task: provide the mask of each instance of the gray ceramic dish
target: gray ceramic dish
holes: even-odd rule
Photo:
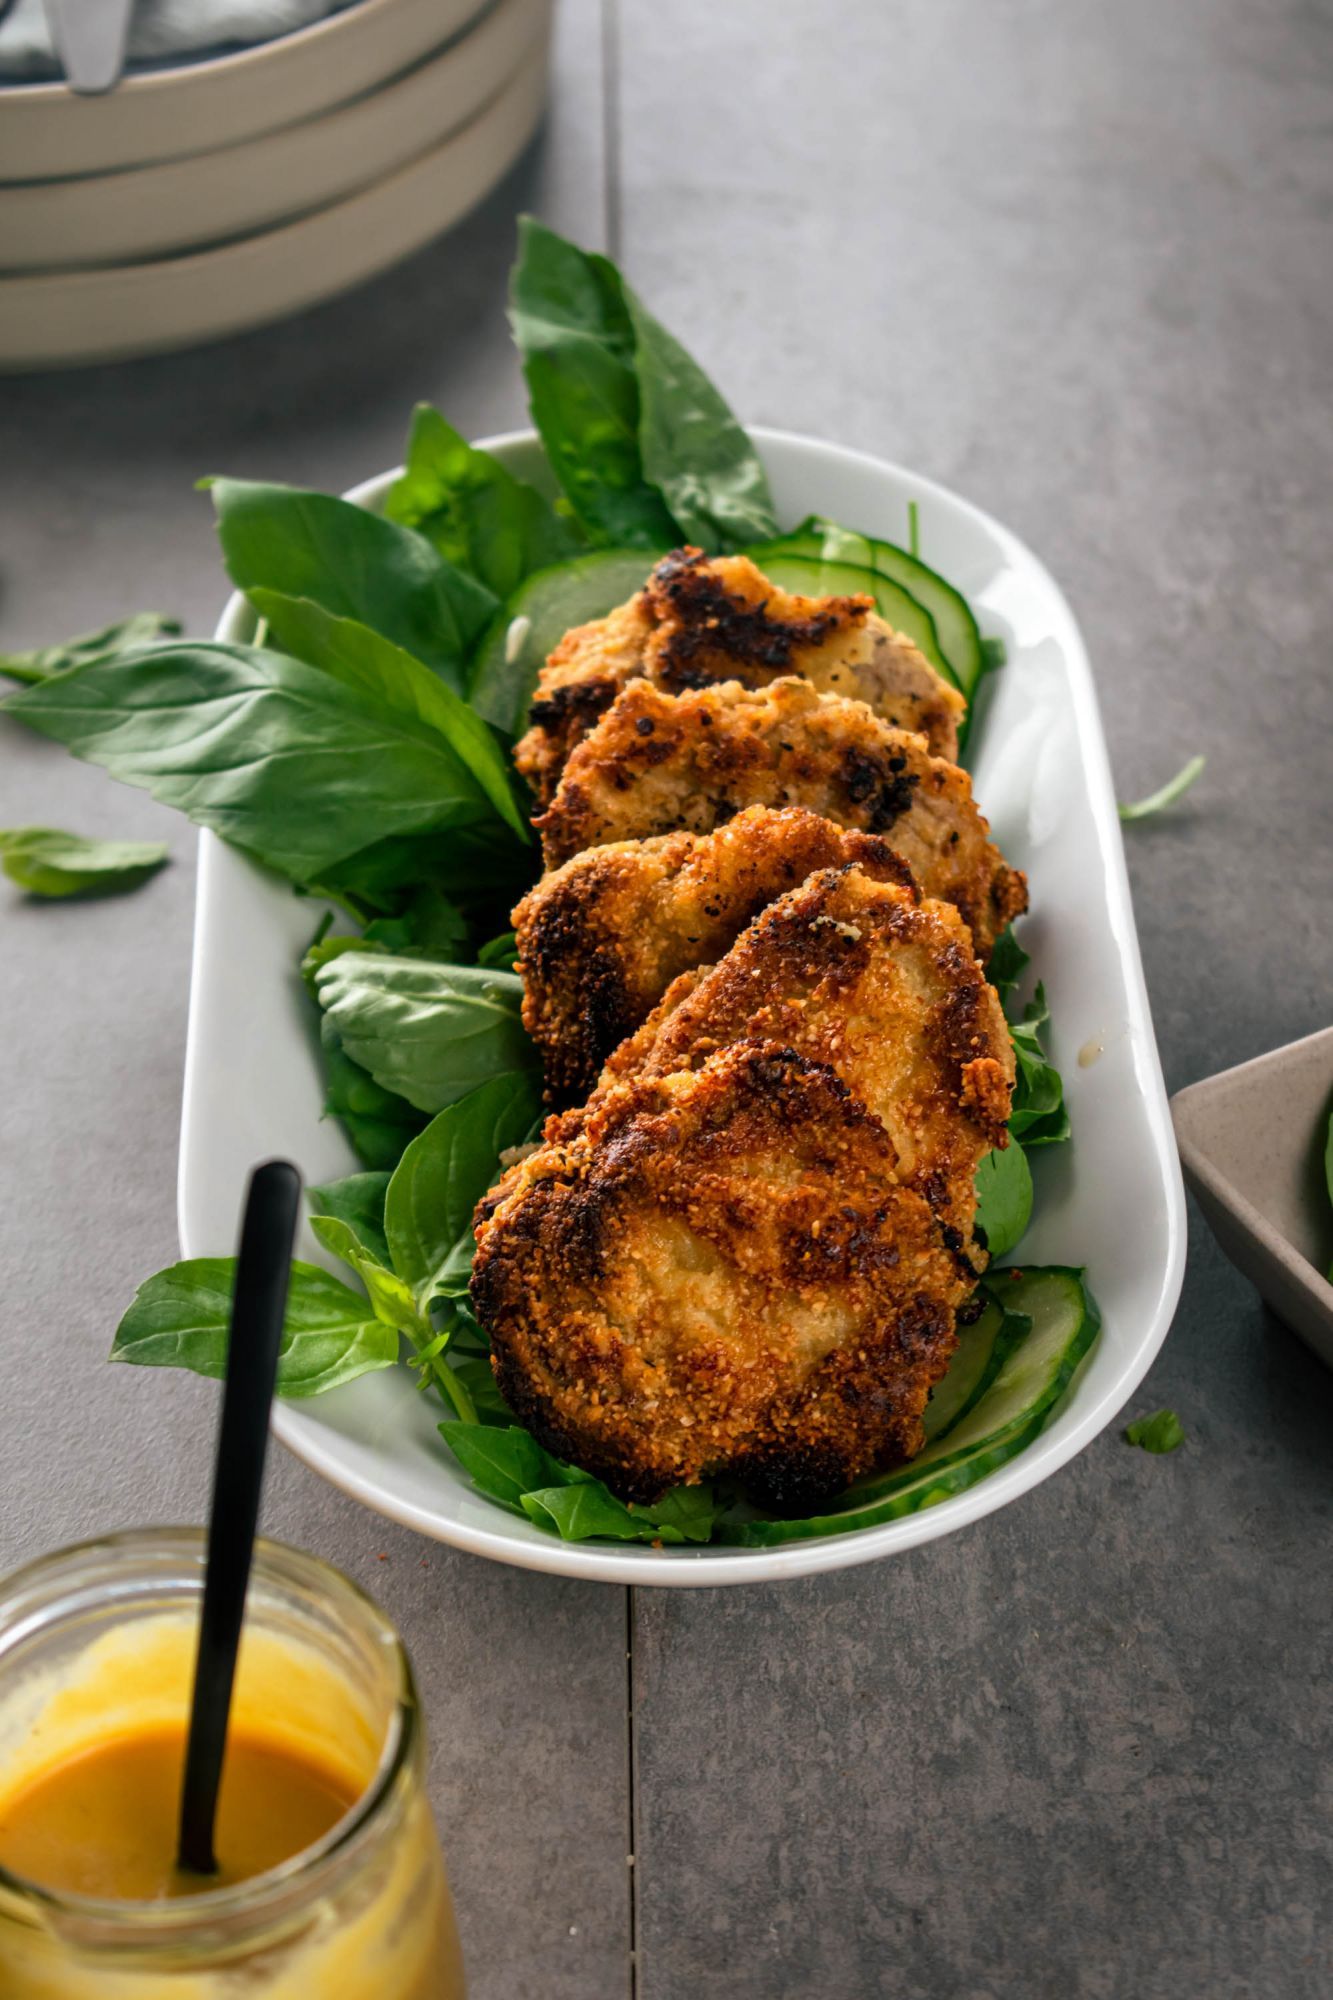
[[[1327,1276],[1333,1254],[1333,1213],[1323,1164],[1333,1083],[1333,1027],[1184,1089],[1170,1101],[1185,1177],[1226,1255],[1256,1286],[1274,1312],[1297,1332],[1333,1368],[1333,1287]]]

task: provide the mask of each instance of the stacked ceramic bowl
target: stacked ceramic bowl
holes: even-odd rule
[[[105,97],[77,97],[59,82],[0,87],[0,369],[64,366],[188,345],[280,317],[369,278],[453,224],[493,187],[535,133],[546,94],[550,0],[353,0],[353,4],[281,39],[214,58],[130,73]]]

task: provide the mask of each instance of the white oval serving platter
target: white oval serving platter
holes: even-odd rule
[[[969,596],[985,632],[1005,639],[1009,662],[988,687],[970,756],[978,796],[1006,855],[1029,872],[1033,908],[1020,933],[1052,1002],[1054,1059],[1064,1073],[1074,1138],[1036,1160],[1037,1217],[1021,1249],[1028,1261],[1084,1264],[1104,1318],[1100,1338],[1050,1425],[1022,1455],[969,1490],[916,1514],[858,1533],[759,1550],[563,1543],[476,1495],[438,1440],[435,1414],[403,1368],[365,1378],[324,1398],[277,1408],[275,1431],[300,1458],[374,1510],[451,1545],[519,1567],[608,1582],[689,1587],[777,1580],[876,1560],[954,1531],[1010,1503],[1057,1471],[1108,1425],[1143,1377],[1167,1332],[1182,1282],[1185,1241],[1183,1188],[1144,987],[1112,783],[1087,656],[1071,611],[1047,571],[1019,540],[992,518],[942,487],[894,465],[803,437],[755,429],[783,522],[818,510],[883,538],[905,539],[908,502],[918,503],[922,555]],[[202,834],[179,1180],[179,1229],[185,1256],[225,1254],[234,1246],[239,1194],[252,1163],[271,1154],[290,1156],[312,1182],[354,1171],[356,1163],[337,1125],[320,1119],[323,1090],[314,1031],[295,967],[314,926],[313,907],[208,833]],[[514,470],[542,479],[541,455],[529,433],[486,441]],[[217,636],[245,640],[254,630],[248,605],[233,597]],[[375,506],[393,474],[347,496]],[[1081,1068],[1077,1051],[1096,1042],[1104,1053]],[[319,1256],[307,1234],[301,1254]]]

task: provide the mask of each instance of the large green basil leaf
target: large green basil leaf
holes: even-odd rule
[[[383,1088],[404,1098],[420,1111],[439,1112],[491,1077],[536,1070],[536,1053],[521,1024],[522,982],[515,974],[348,950],[316,970],[316,993],[328,1023],[348,1056],[365,1068]]]
[[[673,516],[688,539],[709,551],[741,546],[777,535],[778,525],[766,475],[754,447],[718,391],[678,341],[644,307],[627,287],[624,294],[635,333],[637,378],[640,398],[639,434],[644,475],[662,493]]]
[[[529,573],[575,556],[583,543],[570,524],[561,519],[540,492],[512,475],[494,456],[467,443],[430,404],[422,403],[414,411],[404,472],[389,491],[385,504],[386,517],[423,534],[446,560],[472,573],[500,600],[506,600]]]
[[[250,598],[282,646],[297,657],[330,673],[354,694],[386,705],[399,714],[433,729],[473,778],[501,817],[524,842],[531,838],[514,796],[506,759],[489,727],[464,701],[409,653],[359,621],[334,616],[312,601],[256,587]]]
[[[441,676],[460,695],[465,689],[465,661],[499,606],[496,597],[473,577],[444,560],[425,538],[366,509],[330,495],[274,484],[216,477],[210,483],[226,568],[236,585],[248,595],[257,588],[271,589],[290,597],[311,599],[335,616],[351,618],[382,634]]]
[[[218,642],[165,643],[93,662],[77,671],[17,690],[0,707],[123,781],[144,789],[296,880],[312,881],[373,843],[473,824],[494,825],[493,803],[434,725],[325,671],[276,651]],[[518,847],[506,830],[505,845]]]
[[[334,1217],[347,1225],[364,1249],[385,1266],[391,1265],[384,1225],[385,1198],[391,1175],[386,1171],[367,1171],[307,1189],[307,1198],[314,1214]]]
[[[277,1373],[277,1393],[290,1397],[311,1396],[393,1363],[399,1354],[396,1330],[373,1315],[365,1299],[318,1267],[295,1261],[292,1267]],[[182,1261],[143,1283],[117,1328],[110,1359],[139,1365],[184,1367],[217,1380],[225,1376],[235,1258],[204,1258]]]
[[[617,270],[606,258],[584,252],[527,216],[519,222],[519,255],[511,277],[510,320],[523,361],[532,417],[554,471],[578,519],[595,543],[650,548],[668,546],[679,540],[678,528],[662,498],[644,474],[639,434],[640,393],[635,364],[635,335]]]
[[[533,1072],[494,1078],[440,1112],[406,1150],[391,1179],[384,1205],[384,1226],[394,1269],[412,1285],[423,1308],[438,1294],[465,1290],[474,1252],[471,1222],[476,1204],[502,1172],[500,1154],[529,1140],[541,1118],[540,1092]]]

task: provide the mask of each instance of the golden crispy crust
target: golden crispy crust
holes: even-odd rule
[[[985,1262],[972,1237],[975,1165],[1003,1133],[1014,1061],[1002,1014],[956,913],[850,864],[821,871],[771,904],[716,965],[679,976],[651,1018],[615,1053],[587,1107],[548,1119],[542,1145],[477,1206],[473,1306],[490,1333],[498,1383],[516,1413],[549,1448],[599,1474],[622,1496],[649,1500],[671,1484],[731,1471],[772,1505],[810,1505],[863,1471],[920,1449],[922,1409],[954,1346],[953,1317]]]
[[[684,548],[658,562],[642,592],[604,617],[567,633],[540,673],[528,731],[516,748],[516,764],[542,806],[548,804],[571,750],[631,678],[643,677],[674,694],[732,679],[756,689],[783,675],[801,675],[821,690],[864,700],[888,723],[925,734],[934,753],[953,760],[964,697],[938,675],[916,646],[877,615],[870,596],[806,597],[777,588],[745,557],[708,558],[697,550]]]
[[[1026,907],[1026,879],[1004,862],[972,797],[970,781],[960,767],[931,756],[922,737],[888,727],[862,703],[818,693],[804,680],[789,677],[752,691],[732,682],[673,696],[643,680],[631,681],[571,756],[551,804],[538,820],[547,867],[558,867],[579,851],[627,839],[652,837],[679,827],[707,833],[750,805],[801,806],[842,826],[888,836],[926,894],[956,906],[971,928],[977,953],[985,961],[1003,927]]]
[[[911,1455],[922,1445],[921,1411],[955,1344],[954,1312],[968,1290],[926,1201],[897,1183],[890,1138],[829,1070],[778,1047],[742,1043],[719,1052],[699,1068],[611,1089],[570,1144],[548,1144],[512,1173],[505,1198],[478,1217],[472,1301],[490,1335],[497,1382],[516,1415],[549,1449],[599,1475],[623,1498],[649,1501],[674,1484],[732,1472],[770,1505],[800,1507],[839,1490],[861,1471]]]
[[[910,870],[881,838],[847,830],[802,809],[753,807],[709,834],[679,832],[587,850],[545,876],[513,912],[524,991],[523,1021],[544,1057],[548,1100],[558,1105],[586,1095],[613,1049],[645,1019],[676,975],[723,956],[740,931],[771,902],[819,869],[855,860],[871,878],[911,885]]]
[[[960,1253],[971,1254],[975,1170],[986,1152],[1004,1143],[1015,1069],[1012,1045],[999,1001],[972,955],[968,933],[953,909],[871,876],[857,865],[819,872],[769,906],[719,963],[676,981],[640,1031],[609,1058],[603,1085],[695,1067],[718,1048],[739,1041],[773,1041],[832,1069],[883,1125],[894,1142],[901,1180],[921,1191],[937,1214],[956,1230]]]

